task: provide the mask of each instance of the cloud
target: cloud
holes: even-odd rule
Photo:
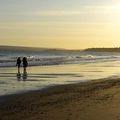
[[[60,10],[50,10],[48,11],[37,11],[33,13],[33,15],[40,16],[58,16],[71,15],[75,15],[82,14],[82,12],[80,11],[74,11]]]
[[[116,6],[86,6],[82,7],[78,10],[52,10],[40,11],[36,11],[29,13],[35,16],[64,16],[77,15],[92,14],[105,14],[118,13],[116,12],[120,13],[120,10],[116,10],[116,7]],[[120,7],[119,5],[119,7],[117,7],[118,9]]]

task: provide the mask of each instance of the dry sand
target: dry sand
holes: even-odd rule
[[[104,79],[85,83],[69,85],[58,86],[54,87],[44,90],[40,91],[36,91],[22,94],[16,95],[5,96],[0,98],[0,120],[120,120],[120,78],[116,78],[114,77],[112,78]]]

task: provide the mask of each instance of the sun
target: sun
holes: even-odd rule
[[[113,13],[118,14],[120,13],[120,3],[118,3],[114,5],[113,4],[112,9]]]

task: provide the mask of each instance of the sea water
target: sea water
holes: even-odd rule
[[[72,53],[74,52],[64,53],[57,53],[53,51],[51,54],[43,53],[42,54],[37,52],[37,53],[19,53],[13,52],[15,53],[10,54],[6,52],[2,52],[0,55],[0,95],[4,95],[8,94],[19,93],[33,90],[37,90],[46,88],[52,86],[59,85],[76,83],[81,82],[85,82],[90,80],[94,80],[113,76],[115,77],[119,77],[120,75],[120,54],[118,53],[108,53],[84,52],[80,52]],[[16,60],[19,55],[21,58],[25,56],[28,58],[28,63],[29,65],[27,69],[27,74],[23,74],[23,70],[22,65],[20,70],[22,74],[17,74]]]

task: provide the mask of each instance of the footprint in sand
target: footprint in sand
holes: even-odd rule
[[[119,116],[115,117],[118,119],[116,120],[120,120],[120,117]]]
[[[70,120],[68,117],[66,120]]]

